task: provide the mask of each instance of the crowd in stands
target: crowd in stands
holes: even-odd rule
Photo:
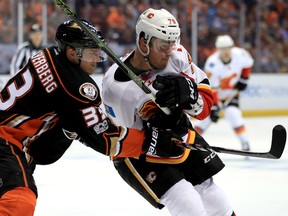
[[[146,9],[150,7],[157,8],[165,8],[173,13],[178,19],[182,32],[181,42],[188,51],[192,52],[191,44],[192,20],[192,14],[196,3],[198,13],[197,18],[198,22],[197,35],[198,33],[197,64],[201,67],[203,67],[205,60],[215,49],[214,44],[216,36],[220,34],[226,33],[232,36],[238,46],[246,48],[251,54],[256,61],[252,72],[277,73],[288,73],[288,0],[176,0],[85,0],[81,1],[75,0],[66,0],[67,4],[74,10],[78,16],[87,19],[100,28],[104,35],[108,44],[115,53],[120,56],[129,51],[135,47],[135,26],[137,17]],[[12,44],[17,45],[17,1],[5,0],[0,0],[0,46],[4,44]],[[33,23],[42,23],[42,1],[38,0],[24,0],[24,32],[26,33]],[[51,1],[47,1],[48,27],[47,32],[48,44],[54,43],[54,36],[56,28],[60,23],[69,18]],[[3,56],[4,49],[0,49],[0,57]],[[242,42],[240,36],[242,33]]]

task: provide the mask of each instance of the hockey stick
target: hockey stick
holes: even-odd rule
[[[155,102],[156,97],[152,92],[139,77],[135,75],[133,71],[123,62],[120,59],[101,39],[99,39],[97,35],[86,26],[66,4],[61,0],[53,0],[64,12],[68,16],[78,24],[98,45],[123,71],[126,75],[138,85],[151,99]],[[272,156],[269,158],[280,158],[285,146],[286,138],[286,129],[282,126],[275,126],[273,130],[272,144],[271,149],[268,153],[254,153],[254,155],[258,155],[258,157],[264,157],[270,154]],[[227,153],[231,154],[244,155],[251,154],[248,156],[253,156],[253,152],[248,152],[229,149],[218,147],[211,147],[214,151],[222,153]],[[159,107],[164,113],[169,115],[172,112],[168,108],[164,108],[159,106]],[[185,147],[190,148],[194,148],[193,146],[185,144]],[[280,137],[279,139],[274,137],[276,133]],[[281,143],[279,148],[277,142]],[[158,106],[156,102],[155,104]]]
[[[281,125],[275,125],[272,131],[272,141],[270,150],[267,152],[254,152],[237,150],[224,148],[220,147],[211,146],[207,149],[220,153],[224,153],[237,155],[255,157],[261,158],[278,159],[280,158],[284,150],[286,142],[286,129]],[[183,146],[190,149],[195,150],[201,150],[205,151],[206,149],[202,147],[198,147],[196,143],[196,145],[191,145],[184,143],[182,143]]]
[[[152,92],[139,77],[135,75],[133,71],[123,62],[120,59],[100,38],[83,23],[81,19],[78,18],[74,12],[70,9],[68,5],[67,5],[61,0],[54,0],[54,1],[62,10],[84,30],[98,45],[125,73],[128,77],[136,83],[150,98],[155,102],[156,97],[155,96]],[[161,107],[156,103],[155,104],[166,114],[168,115],[172,112],[166,107]]]
[[[234,92],[231,96],[226,99],[222,105],[222,108],[226,108],[228,105],[233,99],[233,98],[239,94],[239,91],[238,90]]]

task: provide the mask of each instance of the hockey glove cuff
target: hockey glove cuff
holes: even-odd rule
[[[159,128],[148,124],[146,128],[146,138],[143,144],[142,150],[148,155],[158,156],[163,157],[171,157],[180,155],[184,152],[183,151],[182,147],[176,145],[176,140],[182,142],[182,138],[181,137],[171,133],[171,131],[165,129],[161,129]]]

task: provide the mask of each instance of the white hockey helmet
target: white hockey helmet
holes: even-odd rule
[[[148,45],[152,37],[154,37],[167,41],[178,41],[180,37],[180,30],[179,25],[176,19],[171,13],[164,9],[160,9],[158,10],[150,8],[149,8],[140,15],[136,24],[137,44],[138,46],[139,41],[140,33],[143,32],[145,33],[145,37],[144,37]]]
[[[234,42],[232,38],[228,35],[221,35],[219,36],[218,36],[215,43],[215,47],[219,49],[220,48],[232,47],[234,44]]]

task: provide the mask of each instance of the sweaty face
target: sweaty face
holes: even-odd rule
[[[231,59],[231,47],[226,47],[228,48],[221,48],[219,49],[220,55],[221,60],[225,63],[229,62]]]
[[[150,49],[149,60],[151,64],[155,67],[159,69],[161,69],[165,68],[167,64],[172,52],[176,49],[176,41],[167,41],[160,39],[156,38],[152,38],[150,44]]]

